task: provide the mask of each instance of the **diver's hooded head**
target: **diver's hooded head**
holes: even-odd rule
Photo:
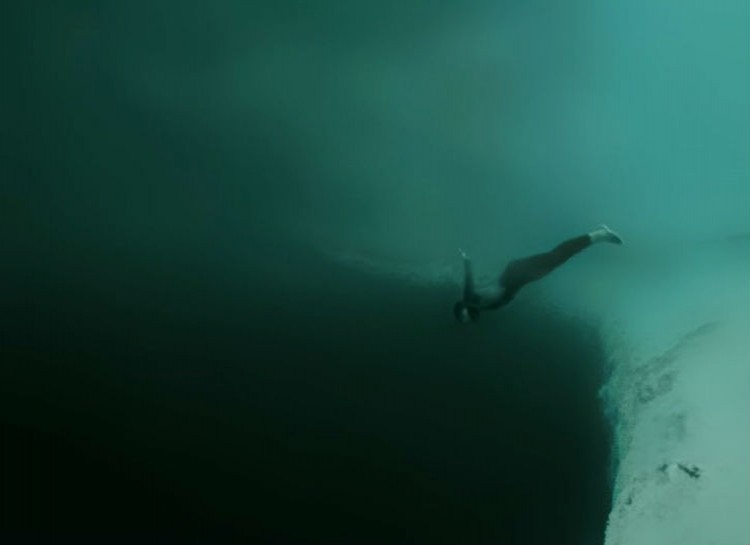
[[[456,320],[462,323],[476,322],[479,318],[479,310],[473,306],[469,306],[463,301],[459,301],[454,304],[453,311]]]

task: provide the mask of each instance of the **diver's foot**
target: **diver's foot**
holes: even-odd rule
[[[458,249],[458,250],[462,258],[465,260],[469,259],[468,255],[466,253],[463,249],[459,248]]]
[[[607,242],[616,244],[620,245],[623,244],[623,240],[617,233],[612,230],[605,224],[601,224],[596,230],[592,231],[589,235],[593,243],[598,242]]]

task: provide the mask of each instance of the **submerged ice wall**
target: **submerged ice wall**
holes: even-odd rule
[[[615,444],[613,504],[606,533],[606,545],[648,545],[658,543],[689,543],[697,545],[742,545],[750,542],[750,525],[747,521],[747,510],[750,505],[750,306],[750,273],[747,238],[679,250],[669,255],[641,260],[641,266],[632,266],[618,280],[603,312],[602,332],[610,355],[610,376],[601,394],[613,428]]]

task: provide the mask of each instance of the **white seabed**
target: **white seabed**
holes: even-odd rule
[[[723,243],[697,245],[664,255],[638,256],[625,250],[617,263],[593,263],[588,272],[587,299],[578,303],[590,313],[595,308],[609,357],[609,378],[602,390],[602,399],[614,432],[614,481],[613,502],[606,533],[605,545],[653,545],[657,544],[740,545],[750,543],[750,331],[750,272],[747,239]]]

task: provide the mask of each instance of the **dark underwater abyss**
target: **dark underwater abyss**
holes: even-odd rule
[[[53,285],[45,278],[23,278],[23,297],[5,310],[2,344],[2,528],[6,536],[41,535],[51,542],[138,541],[142,538],[184,543],[600,543],[609,504],[607,476],[607,435],[596,396],[602,355],[591,330],[555,317],[526,313],[520,304],[469,329],[454,325],[449,311],[454,289],[419,289],[347,271],[302,255],[293,269],[300,279],[271,279],[219,265],[210,271],[188,270],[180,265],[123,279],[118,270],[128,264],[111,262],[94,271],[84,285],[66,277]]]
[[[128,68],[148,59],[163,33],[184,30],[186,23],[162,3],[155,13],[126,8],[128,20],[114,35],[107,25],[125,20],[114,4],[37,2],[4,19],[3,59],[11,84],[4,87],[0,295],[0,542],[359,544],[600,543],[610,502],[607,432],[597,398],[604,355],[591,328],[524,306],[524,298],[473,327],[460,327],[451,320],[457,286],[420,287],[349,270],[323,258],[297,236],[310,192],[327,191],[289,125],[280,127],[260,109],[250,123],[222,125],[197,102],[197,117],[184,118],[143,102],[128,85]],[[168,47],[165,64],[189,74],[194,66],[221,62],[221,48],[196,56],[211,39],[201,34]],[[335,228],[362,231],[358,207],[332,196]],[[322,13],[319,22],[341,48],[361,34]],[[418,9],[407,23],[394,26],[401,38],[423,23]],[[303,34],[310,26],[292,10],[287,15]],[[174,100],[190,103],[175,85]],[[450,24],[450,9],[436,17]]]

